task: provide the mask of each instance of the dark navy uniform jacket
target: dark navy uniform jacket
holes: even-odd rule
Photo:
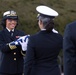
[[[24,63],[23,57],[21,53],[21,47],[19,47],[13,50],[10,50],[9,46],[7,45],[6,44],[18,39],[19,36],[24,36],[25,35],[24,32],[18,30],[14,30],[13,36],[12,38],[8,30],[7,29],[3,29],[5,30],[0,31],[0,53],[1,51],[0,60],[0,73],[14,74],[18,73],[22,73],[23,71],[23,61]]]
[[[46,30],[44,31],[40,31],[40,32],[36,34],[31,36],[29,39],[28,45],[27,48],[25,62],[25,66],[24,75],[60,75],[60,71],[59,66],[57,60],[58,55],[60,51],[62,48],[62,41],[63,39],[61,35],[53,32],[51,31],[49,34]]]
[[[65,29],[64,36],[63,45],[64,59],[64,75],[76,75],[76,21],[74,22],[73,22],[67,25]]]

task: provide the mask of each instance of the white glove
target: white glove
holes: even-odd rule
[[[22,40],[20,41],[19,42],[22,48],[22,51],[26,51],[27,49],[27,44],[29,39],[28,39],[30,35],[26,35],[24,36],[19,38],[18,40]]]
[[[17,42],[13,42],[15,41],[11,42],[8,44],[6,44],[10,46],[8,47],[12,50],[17,48],[17,46],[15,46],[19,43]]]
[[[53,28],[52,30],[54,33],[58,33],[58,31]]]

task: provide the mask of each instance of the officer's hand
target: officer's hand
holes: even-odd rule
[[[17,48],[17,45],[20,45],[19,41],[14,41],[9,43],[9,48],[12,50]]]
[[[19,42],[22,48],[22,51],[26,51],[27,49],[27,45],[29,38],[30,35],[25,35],[25,36],[18,38],[22,40],[20,41]]]
[[[54,33],[58,33],[58,31],[53,28],[52,30]]]
[[[15,41],[11,42],[8,44],[11,50],[18,48],[16,47],[20,45],[19,41],[22,41],[22,39],[18,39]]]

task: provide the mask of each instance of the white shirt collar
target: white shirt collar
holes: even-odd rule
[[[10,32],[12,30],[8,29],[6,26],[6,29]],[[14,31],[14,29],[12,29],[13,33]]]
[[[41,31],[45,31],[47,29],[41,29]]]

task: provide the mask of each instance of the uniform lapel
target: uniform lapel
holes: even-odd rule
[[[14,39],[14,36],[11,36],[9,31],[6,29],[5,28],[4,32],[7,39],[11,41],[14,41],[15,37]]]
[[[18,39],[17,35],[18,37],[18,32],[15,28],[13,35],[13,39],[16,40]]]
[[[13,41],[11,39],[10,32],[6,29],[4,29],[4,36],[6,41],[10,42]],[[8,40],[6,40],[6,39],[7,39]]]

